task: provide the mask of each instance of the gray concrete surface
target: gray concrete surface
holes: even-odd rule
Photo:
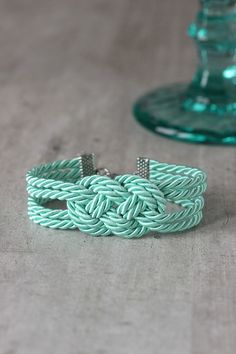
[[[131,105],[135,98],[148,89],[170,82],[187,80],[191,77],[196,61],[194,48],[185,35],[187,25],[193,18],[198,2],[191,0],[174,1],[140,0],[1,0],[0,5],[0,151],[1,155],[0,184],[1,207],[0,214],[0,354],[235,354],[236,342],[236,202],[236,157],[235,148],[197,146],[174,142],[154,135],[142,129],[131,117]],[[100,163],[114,171],[124,172],[134,170],[136,156],[144,155],[164,161],[199,166],[207,171],[209,179],[204,220],[198,228],[180,235],[152,236],[137,240],[125,240],[117,238],[92,238],[79,232],[55,231],[39,227],[28,220],[26,210],[25,171],[40,162],[73,157],[80,151],[97,152]]]

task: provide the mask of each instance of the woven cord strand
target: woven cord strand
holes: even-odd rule
[[[166,233],[181,231],[188,229],[196,225],[201,221],[204,202],[202,195],[205,191],[207,186],[207,175],[199,169],[158,162],[154,160],[150,161],[150,180],[131,174],[116,176],[113,180],[109,177],[96,175],[80,178],[80,160],[77,158],[70,160],[57,161],[35,167],[27,173],[26,178],[28,195],[28,210],[29,218],[40,225],[52,228],[67,229],[76,229],[94,236],[104,236],[115,235],[126,238],[140,237],[151,231]],[[45,205],[52,200],[66,201],[67,209],[50,209]],[[170,212],[167,211],[167,203],[173,203],[177,205],[179,210]]]

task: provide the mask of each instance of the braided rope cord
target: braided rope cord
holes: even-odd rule
[[[189,167],[173,165],[150,160],[150,179],[144,179],[137,175],[126,174],[117,176],[113,179],[106,176],[94,175],[80,178],[80,159],[76,159],[57,161],[35,167],[26,174],[28,196],[28,213],[31,220],[46,227],[64,229],[76,229],[94,236],[102,236],[115,235],[127,238],[139,237],[151,231],[166,233],[186,230],[196,225],[201,221],[204,202],[202,195],[206,189],[206,174],[201,170]],[[44,205],[53,200],[66,201],[67,209],[51,209]],[[167,202],[174,203],[180,207],[178,211],[167,212]]]

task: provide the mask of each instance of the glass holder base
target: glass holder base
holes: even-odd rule
[[[157,89],[143,96],[134,104],[133,111],[137,121],[147,128],[155,133],[177,140],[188,142],[197,143],[231,145],[236,144],[236,110],[229,112],[216,109],[216,113],[208,110],[206,105],[199,104],[198,110],[191,110],[186,108],[184,104],[186,101],[186,94],[189,85],[185,84],[173,84],[168,86]]]

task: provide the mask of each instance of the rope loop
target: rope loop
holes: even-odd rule
[[[132,174],[118,175],[114,178],[93,174],[81,178],[81,161],[77,158],[70,160],[57,161],[35,167],[26,174],[28,197],[28,212],[30,219],[37,223],[51,228],[68,229],[76,229],[94,236],[102,236],[115,235],[127,238],[140,237],[151,231],[166,233],[181,231],[188,229],[198,224],[202,218],[202,211],[204,204],[203,194],[207,186],[205,173],[199,169],[183,166],[172,165],[150,160],[150,174],[148,179]],[[66,201],[66,209],[51,209],[46,204],[53,200]],[[176,206],[175,211],[168,211],[168,204],[173,202]]]

